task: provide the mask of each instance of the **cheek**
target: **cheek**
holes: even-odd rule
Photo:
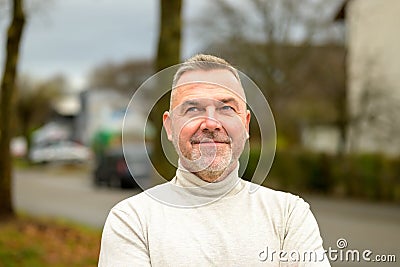
[[[223,126],[227,132],[227,133],[231,138],[235,140],[240,139],[244,136],[245,136],[247,131],[244,123],[239,118],[231,119],[233,118],[229,119],[231,120],[221,121]]]
[[[179,120],[172,126],[173,128],[173,133],[174,139],[179,140],[180,143],[185,143],[189,141],[192,136],[196,133],[199,128],[199,122],[195,121],[186,121],[182,124]]]

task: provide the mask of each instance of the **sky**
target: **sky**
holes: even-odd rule
[[[69,79],[73,87],[80,89],[85,86],[85,78],[92,68],[107,61],[120,62],[129,59],[152,59],[156,53],[158,32],[158,0],[70,0],[66,1],[56,0],[28,0],[27,7],[29,15],[23,38],[20,60],[20,71],[31,76],[44,79],[57,74],[63,74]],[[191,37],[188,24],[183,29],[182,57],[187,57],[200,49],[201,45]],[[7,13],[8,8],[4,6],[4,0],[0,1],[3,5],[0,9],[0,28],[1,40],[0,47],[1,51],[0,58],[2,71],[4,60],[5,36],[8,23]],[[184,19],[189,20],[199,12],[206,1],[185,0],[183,6]]]
[[[120,62],[130,59],[152,59],[156,54],[158,31],[159,9],[159,0],[25,0],[28,18],[21,48],[20,63],[21,72],[37,79],[45,79],[58,74],[64,75],[70,82],[72,87],[79,90],[84,89],[85,85],[85,79],[93,68],[105,62]],[[183,13],[182,58],[186,58],[200,51],[205,46],[204,37],[194,29],[196,18],[206,17],[213,0],[183,0]],[[8,0],[0,0],[0,70],[2,71],[4,60],[5,37],[8,20],[9,7],[7,7]],[[234,0],[228,1],[238,4],[245,2]],[[326,0],[324,1],[339,2],[343,0]]]

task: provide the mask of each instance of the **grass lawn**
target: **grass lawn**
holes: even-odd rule
[[[27,266],[31,267],[54,266],[96,266],[99,252],[100,245],[101,231],[92,229],[82,226],[60,221],[22,216],[18,216],[17,218],[2,222],[0,222],[0,267],[14,267]]]

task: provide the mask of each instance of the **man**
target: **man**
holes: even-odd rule
[[[239,159],[249,135],[250,112],[246,108],[245,94],[237,71],[223,59],[207,55],[196,55],[180,66],[175,75],[171,95],[170,110],[164,113],[163,122],[168,138],[173,144],[179,156],[179,165],[175,177],[169,182],[155,187],[121,202],[111,210],[103,230],[99,266],[277,266],[331,266],[325,258],[318,226],[307,204],[297,196],[261,187],[256,192],[249,192],[250,183],[238,177]]]

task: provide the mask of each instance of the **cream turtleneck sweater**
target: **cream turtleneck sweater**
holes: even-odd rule
[[[103,230],[99,266],[247,266],[331,266],[327,260],[319,261],[323,256],[322,240],[320,236],[318,226],[306,202],[296,196],[262,187],[254,192],[250,191],[250,183],[238,177],[238,167],[223,180],[215,183],[208,183],[180,167],[177,171],[175,178],[169,182],[155,187],[118,203],[110,212]],[[290,263],[296,256],[293,251],[298,252],[300,256],[306,251],[307,259]],[[312,252],[317,260],[307,260]]]

